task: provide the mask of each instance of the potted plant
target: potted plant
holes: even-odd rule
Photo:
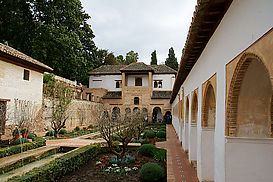
[[[21,133],[23,138],[27,138],[28,134],[28,128],[23,128],[21,131]]]

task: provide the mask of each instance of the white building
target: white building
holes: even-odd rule
[[[53,69],[36,60],[6,45],[0,43],[0,107],[0,119],[1,123],[0,130],[1,134],[5,134],[5,129],[9,134],[13,128],[5,127],[11,125],[18,125],[22,122],[30,122],[26,120],[34,119],[34,118],[40,108],[42,103],[43,85],[43,75],[44,71],[51,72]]]
[[[182,144],[183,149],[188,152],[189,160],[197,166],[197,173],[200,181],[232,182],[268,182],[273,180],[273,100],[272,96],[273,82],[273,20],[273,0],[215,0],[198,0],[196,8],[181,59],[180,66],[175,82],[171,100],[173,115],[173,125]]]
[[[126,111],[133,111],[137,109],[144,111],[142,112],[147,112],[149,120],[151,121],[153,116],[155,120],[159,121],[163,120],[163,116],[168,112],[170,112],[171,108],[169,102],[175,77],[176,71],[165,65],[147,65],[141,62],[137,62],[129,65],[104,65],[90,72],[89,84],[89,88],[94,90],[99,89],[104,89],[107,91],[101,95],[103,99],[103,103],[108,105],[112,111],[118,109],[122,113]]]

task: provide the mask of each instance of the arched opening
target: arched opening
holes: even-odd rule
[[[186,101],[186,111],[185,118],[185,122],[188,123],[189,119],[189,100],[187,96]]]
[[[135,86],[142,86],[142,78],[140,77],[136,77],[135,80]]]
[[[272,126],[273,122],[272,115],[273,106],[272,95],[272,86],[269,73],[267,69],[261,60],[254,55],[250,55],[248,58],[242,57],[242,58],[237,65],[235,72],[232,78],[228,99],[227,116],[227,133],[229,136],[248,137],[254,137],[263,138],[272,137]]]
[[[215,127],[215,123],[216,107],[216,103],[214,90],[211,84],[208,84],[205,94],[204,105],[203,109],[203,113],[202,126],[205,127],[209,128],[213,128]]]
[[[120,108],[118,107],[114,107],[112,110],[112,120],[113,122],[117,122],[120,117]]]
[[[196,124],[197,122],[198,107],[198,105],[197,94],[195,93],[194,92],[192,101],[191,114],[191,124]]]
[[[134,108],[133,109],[133,113],[139,113],[140,111],[141,110],[137,107],[136,107]]]
[[[171,124],[172,122],[172,116],[171,111],[167,111],[164,116],[164,120],[167,124]]]
[[[157,122],[162,122],[162,118],[163,120],[162,115],[161,108],[160,107],[156,107],[153,109],[152,120],[154,123]]]

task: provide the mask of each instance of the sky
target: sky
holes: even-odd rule
[[[116,57],[121,54],[125,57],[126,53],[132,50],[139,53],[139,61],[150,64],[151,58],[151,54],[155,49],[157,53],[158,64],[164,63],[168,55],[168,51],[170,47],[174,48],[178,63],[180,62],[181,55],[185,42],[197,0],[81,0],[83,8],[91,17],[88,22],[90,23],[95,36],[94,40],[97,47],[101,49],[106,49],[114,53]]]

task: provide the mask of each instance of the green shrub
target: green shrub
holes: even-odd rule
[[[154,138],[156,135],[154,131],[152,130],[146,130],[144,134],[144,138]]]
[[[143,165],[140,170],[140,176],[142,181],[147,182],[158,182],[163,180],[164,176],[164,169],[159,165],[155,163],[147,163]]]
[[[77,125],[74,129],[74,131],[80,131],[80,127],[78,126]]]
[[[41,181],[45,182],[52,181],[56,181],[66,174],[73,171],[78,168],[89,160],[94,157],[98,154],[100,150],[99,146],[94,145],[91,145],[76,149],[67,153],[51,162],[39,168],[36,168],[22,176],[15,176],[8,181],[13,182],[18,182],[37,181]]]
[[[51,130],[47,132],[45,136],[54,136],[54,133],[56,133],[52,130]]]
[[[44,146],[46,143],[45,139],[39,137],[35,137],[33,142],[25,143],[21,145],[21,144],[8,147],[2,148],[0,150],[0,158],[1,158],[15,154],[20,153],[21,153],[21,149],[23,151],[25,151],[33,149]]]
[[[64,129],[61,129],[59,132],[59,134],[63,135],[67,133],[68,132]]]
[[[158,137],[156,138],[166,138],[166,132],[164,131],[161,131],[157,132],[156,136]]]
[[[155,159],[159,161],[165,161],[166,159],[166,151],[167,150],[163,149],[156,148],[156,150],[154,150],[154,159]]]
[[[30,142],[25,138],[19,138],[12,143],[15,145],[17,145],[26,143]]]
[[[139,147],[138,152],[143,155],[146,156],[153,156],[154,155],[154,151],[156,148],[154,145],[150,144],[143,144],[143,145]]]
[[[28,134],[27,138],[30,139],[34,140],[35,137],[37,137],[37,135],[33,133],[28,133]]]

